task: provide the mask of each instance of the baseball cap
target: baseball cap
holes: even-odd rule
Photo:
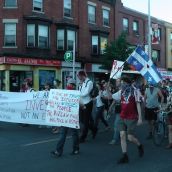
[[[76,85],[76,83],[75,79],[71,79],[73,78],[69,79],[68,78],[67,84],[72,84]]]

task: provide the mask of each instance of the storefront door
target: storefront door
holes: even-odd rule
[[[31,71],[10,71],[10,91],[13,92],[19,92],[21,89],[21,87],[23,83],[26,78],[29,78],[33,80],[33,72]]]

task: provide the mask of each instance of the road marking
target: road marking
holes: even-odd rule
[[[47,143],[57,141],[58,139],[59,138],[55,139],[52,139],[44,140],[36,142],[34,142],[22,145],[22,147],[32,146],[35,145]],[[71,136],[68,136],[67,139],[71,138]]]
[[[20,145],[23,147],[31,146],[41,144],[47,143],[51,142],[58,141],[58,138],[54,139],[52,139],[44,140],[36,142],[28,143],[29,144]],[[101,133],[106,132],[104,130],[100,130],[99,133]],[[72,138],[72,136],[67,136],[66,139],[68,139]],[[89,137],[89,134],[88,135]]]

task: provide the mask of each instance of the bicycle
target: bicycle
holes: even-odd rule
[[[167,111],[163,109],[162,109],[158,112],[157,116],[157,120],[154,124],[153,137],[153,141],[156,146],[161,146],[163,142],[165,139],[166,138],[168,137],[168,131],[167,124],[166,120],[167,122],[168,111]]]

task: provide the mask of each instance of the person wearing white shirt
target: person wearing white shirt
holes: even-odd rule
[[[105,126],[107,131],[109,128],[110,130],[110,128],[107,122],[104,117],[104,112],[105,108],[104,103],[103,103],[101,98],[103,94],[103,90],[102,90],[100,85],[98,84],[97,83],[98,90],[99,88],[99,93],[97,97],[96,98],[96,107],[95,122],[95,126],[96,132],[97,134],[99,120],[101,120]]]
[[[93,88],[93,83],[87,76],[86,72],[84,71],[79,71],[77,76],[82,84],[79,85],[80,97],[80,107],[81,105],[80,112],[80,120],[83,125],[83,127],[81,131],[80,142],[80,143],[84,143],[88,133],[88,129],[90,129],[92,131],[92,135],[94,139],[95,137],[96,131],[94,126],[94,122],[92,117],[92,113],[93,103],[92,99],[90,95],[90,93]]]

